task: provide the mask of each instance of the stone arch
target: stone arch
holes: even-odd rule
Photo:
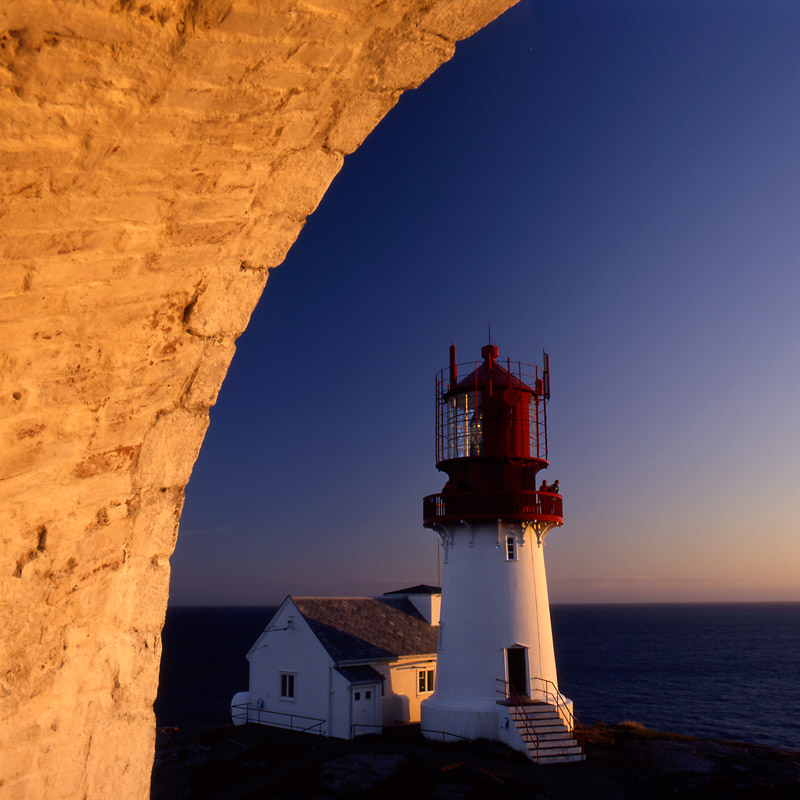
[[[515,0],[271,0],[12,0],[0,10],[0,197],[0,307],[0,511],[4,564],[0,581],[3,666],[0,783],[12,798],[103,797],[112,785],[117,798],[147,797],[153,748],[153,715],[169,570],[185,488],[235,345],[273,267],[279,264],[342,164],[400,97],[453,55],[456,41],[476,32]]]

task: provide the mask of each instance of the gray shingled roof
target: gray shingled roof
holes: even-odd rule
[[[335,668],[351,685],[367,683],[384,682],[386,677],[369,665],[358,665],[360,666],[342,667]]]
[[[401,595],[408,595],[417,594],[421,595],[426,594],[441,594],[441,587],[424,584],[420,584],[409,588],[384,593],[384,596]]]
[[[430,625],[407,598],[292,598],[291,598],[323,646],[336,663],[360,660],[385,660],[409,655],[436,654],[439,628]]]

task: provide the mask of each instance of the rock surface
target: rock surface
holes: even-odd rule
[[[155,731],[152,712],[169,575],[185,488],[235,345],[265,285],[269,269],[279,264],[344,161],[407,89],[416,86],[453,54],[455,43],[488,23],[515,0],[6,0],[0,7],[0,537],[4,559],[0,585],[3,675],[0,684],[0,791],[4,798],[93,798],[146,798]]]
[[[591,798],[595,800],[619,800],[673,798],[795,798],[800,796],[800,753],[740,743],[698,739],[623,725],[584,727],[587,758],[584,763],[538,766],[517,752],[495,743],[439,744],[422,739],[417,727],[389,730],[381,737],[365,737],[349,742],[250,725],[197,731],[159,730],[152,800],[172,800],[177,797],[195,800],[262,798],[279,798],[287,800],[351,798],[386,800],[393,798],[435,798],[439,800],[475,800]]]

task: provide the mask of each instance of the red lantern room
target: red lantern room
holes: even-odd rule
[[[456,364],[455,344],[450,347],[450,365],[436,376],[436,467],[449,476],[442,493],[424,498],[423,518],[425,527],[434,527],[439,522],[470,521],[496,519],[563,523],[561,496],[552,490],[536,491],[537,473],[548,466],[546,404],[550,397],[549,358],[545,352],[543,368],[508,360],[500,361],[498,348],[490,344],[481,349],[482,363]]]

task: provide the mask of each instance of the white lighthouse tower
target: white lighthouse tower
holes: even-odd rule
[[[543,552],[547,533],[563,522],[562,501],[557,485],[536,487],[537,473],[548,466],[546,408],[549,397],[549,358],[545,353],[543,368],[498,359],[498,348],[490,344],[481,349],[482,362],[458,366],[454,344],[450,351],[450,367],[437,375],[436,406],[436,466],[449,477],[441,493],[424,498],[424,525],[440,535],[442,548],[442,602],[435,693],[421,704],[421,729],[429,739],[497,739],[525,752],[538,762],[582,760],[582,751],[575,738],[572,704],[558,689]]]

